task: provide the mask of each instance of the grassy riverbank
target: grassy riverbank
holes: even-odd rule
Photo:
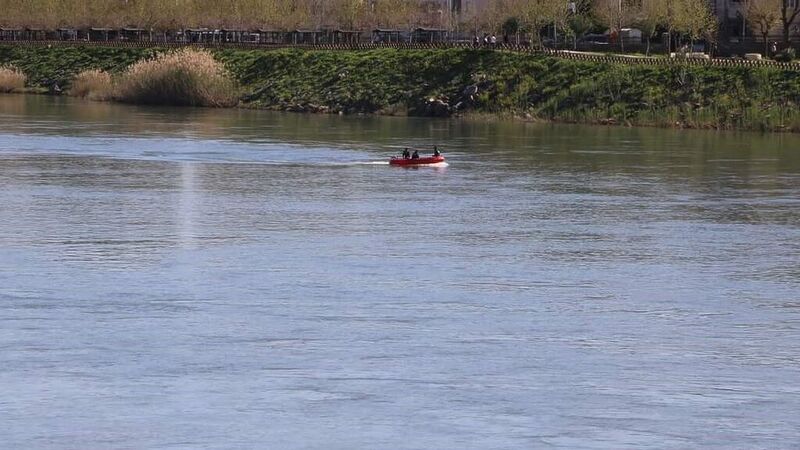
[[[367,51],[247,50],[220,50],[214,54],[234,74],[242,89],[241,106],[307,112],[432,115],[485,114],[570,122],[732,129],[800,131],[800,72],[769,68],[724,68],[676,65],[668,67],[632,66],[567,60],[538,55],[463,49],[431,50],[405,50],[382,49]],[[21,48],[0,46],[0,64],[17,66],[27,75],[29,85],[35,86],[55,81],[67,87],[76,73],[97,68],[118,74],[134,62],[152,57],[156,50],[109,48]]]

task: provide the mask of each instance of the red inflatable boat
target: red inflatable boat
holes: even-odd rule
[[[431,156],[429,157],[422,157],[414,159],[408,159],[397,157],[393,157],[390,161],[390,165],[399,166],[408,166],[425,165],[441,163],[445,161],[445,157],[441,156]]]

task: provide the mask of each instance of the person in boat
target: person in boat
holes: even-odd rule
[[[412,155],[411,158],[412,159],[419,159],[419,154],[417,150],[415,150]]]
[[[434,150],[433,155],[435,157],[441,156],[441,153],[439,149],[438,150],[438,146],[434,146]]]
[[[409,148],[404,148],[404,150],[402,154],[403,159],[409,159],[411,158],[411,154],[408,149]]]

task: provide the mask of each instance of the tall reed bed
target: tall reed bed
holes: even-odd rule
[[[17,68],[12,66],[0,66],[0,93],[8,93],[24,89],[27,78],[23,72]]]
[[[237,86],[230,74],[221,63],[217,61],[211,53],[204,50],[184,49],[175,52],[160,54],[153,59],[136,62],[121,74],[116,85],[115,99],[129,103],[189,106],[227,107],[237,104]]]
[[[89,70],[78,73],[73,80],[70,91],[70,95],[77,97],[86,98],[92,100],[102,101],[109,100],[113,97],[114,88],[111,76],[109,73],[99,70]]]

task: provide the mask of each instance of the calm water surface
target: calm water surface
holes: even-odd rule
[[[246,111],[139,108],[38,97],[3,96],[0,101],[0,447],[23,449],[186,449],[315,448],[455,449],[564,448],[799,448],[800,434],[800,137],[792,136],[404,119],[309,116]],[[383,162],[404,145],[428,146],[444,142],[449,168],[394,169]]]

